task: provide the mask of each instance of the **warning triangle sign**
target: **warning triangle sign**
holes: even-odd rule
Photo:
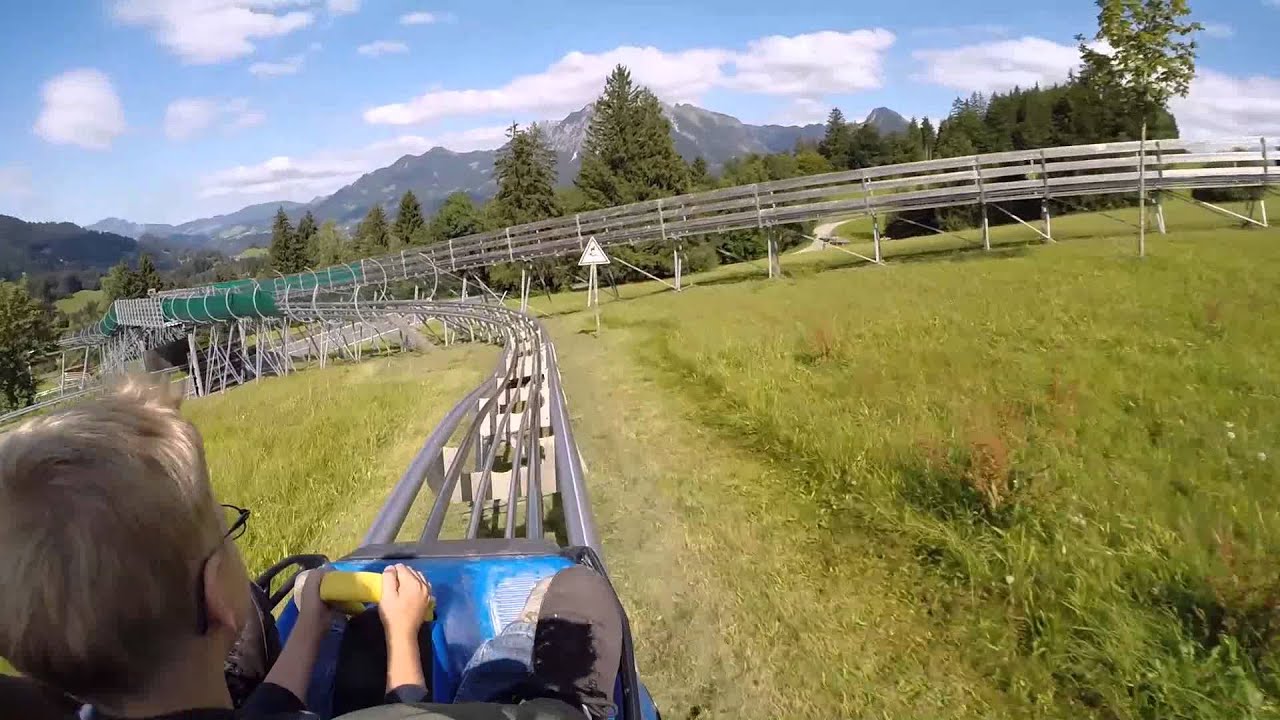
[[[610,260],[597,241],[594,236],[591,236],[578,262],[578,266],[606,265],[610,264]]]

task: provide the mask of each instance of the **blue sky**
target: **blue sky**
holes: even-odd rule
[[[461,151],[499,146],[505,124],[559,118],[592,100],[610,66],[621,61],[668,102],[691,102],[753,122],[819,122],[833,105],[855,118],[882,104],[908,115],[942,116],[955,95],[1058,80],[1077,63],[1072,36],[1093,31],[1095,6],[1087,0],[1035,3],[995,0],[868,3],[845,0],[651,0],[640,2],[545,0],[536,3],[436,0],[45,0],[0,3],[0,27],[12,28],[0,50],[0,214],[90,223],[110,215],[141,222],[181,222],[265,201],[306,200],[333,191],[362,174],[438,144]],[[1200,72],[1190,97],[1174,106],[1186,136],[1280,134],[1280,64],[1271,50],[1280,21],[1280,0],[1192,0],[1196,18],[1208,26],[1201,37]]]

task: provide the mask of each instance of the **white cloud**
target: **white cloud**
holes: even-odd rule
[[[1219,137],[1238,137],[1260,135],[1271,137],[1280,136],[1280,77],[1255,76],[1251,77],[1236,77],[1202,68],[1193,81],[1187,98],[1175,98],[1170,106],[1178,122],[1181,136],[1193,139]]]
[[[499,113],[555,114],[577,110],[599,96],[605,77],[617,64],[628,66],[636,83],[647,86],[666,102],[696,102],[711,89],[724,88],[749,92],[812,98],[825,93],[848,93],[881,85],[881,56],[894,41],[894,36],[886,30],[862,30],[844,33],[822,32],[790,37],[775,36],[754,40],[744,52],[721,48],[701,48],[669,52],[652,47],[621,47],[598,54],[571,52],[540,73],[520,76],[499,87],[461,90],[432,90],[408,101],[369,108],[364,115],[366,122],[376,124],[409,125],[445,117]]]
[[[400,53],[408,52],[408,46],[401,42],[381,40],[358,46],[357,51],[359,54],[371,57],[375,57],[387,54]]]
[[[248,101],[242,98],[225,101],[213,98],[184,98],[171,102],[166,110],[164,124],[165,135],[172,140],[183,140],[188,139],[216,125],[237,129],[255,126],[262,123],[266,119],[264,114],[249,107]]]
[[[434,138],[406,135],[352,149],[323,151],[307,157],[278,156],[254,165],[241,165],[213,173],[202,179],[200,195],[206,198],[234,196],[303,200],[330,193],[352,182],[373,168],[386,166],[406,154],[420,154],[440,145],[459,152],[499,147],[505,140],[506,126],[494,126],[443,134]]]
[[[882,83],[882,56],[895,42],[895,36],[887,30],[877,29],[843,33],[827,31],[789,37],[773,36],[751,41],[746,52],[738,55],[733,62],[737,72],[724,82],[727,87],[757,93],[810,97],[823,94],[846,93],[878,88]]]
[[[286,58],[278,62],[257,62],[250,65],[248,69],[250,73],[258,77],[273,77],[296,74],[300,71],[304,64],[306,57],[302,54],[297,54]]]
[[[50,143],[77,145],[89,149],[108,150],[113,140],[125,131],[126,125],[122,105],[108,77],[98,69],[84,68],[68,71],[47,81],[42,88],[43,105],[33,130],[36,134]]]
[[[1235,34],[1234,28],[1230,25],[1225,23],[1209,22],[1204,22],[1202,33],[1208,37],[1216,39],[1227,39],[1232,38]]]
[[[916,51],[912,56],[924,64],[924,70],[913,78],[964,92],[980,91],[986,93],[1007,90],[1017,86],[1027,88],[1038,84],[1042,86],[1064,81],[1070,72],[1080,65],[1079,48],[1035,37],[1024,37],[1016,40],[1007,40],[950,49]]]
[[[212,64],[250,55],[256,50],[252,40],[286,35],[313,23],[314,15],[310,10],[290,10],[309,6],[312,0],[114,0],[114,17],[123,23],[151,28],[161,44],[190,64]]]
[[[431,24],[437,22],[441,19],[440,16],[430,12],[412,12],[400,16],[399,21],[400,25],[414,25]]]
[[[329,12],[334,15],[352,14],[358,12],[361,4],[361,0],[327,0],[327,8]]]
[[[813,98],[796,98],[771,118],[771,122],[783,125],[805,125],[825,122],[833,105]]]
[[[33,194],[32,181],[29,169],[23,165],[14,165],[0,166],[0,199],[17,201],[29,197]]]

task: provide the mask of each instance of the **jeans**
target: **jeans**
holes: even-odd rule
[[[464,669],[462,678],[453,702],[488,702],[511,697],[533,674],[533,651],[536,625],[517,621],[509,624],[496,636],[482,644],[476,651]]]

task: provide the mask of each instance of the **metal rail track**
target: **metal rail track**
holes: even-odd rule
[[[1100,194],[1149,192],[1231,187],[1271,187],[1280,185],[1280,139],[1244,137],[1201,141],[1169,140],[1080,145],[942,159],[824,174],[683,195],[594,211],[465,236],[447,242],[278,279],[269,288],[280,299],[303,299],[319,288],[330,289],[460,273],[489,265],[580,253],[591,236],[604,246],[650,242],[677,244],[690,236],[744,229],[770,229],[781,225],[839,216],[879,216],[902,211],[1032,200],[1043,201]],[[187,296],[228,290],[224,287],[171,291],[165,296]],[[231,289],[267,287],[247,280]]]

